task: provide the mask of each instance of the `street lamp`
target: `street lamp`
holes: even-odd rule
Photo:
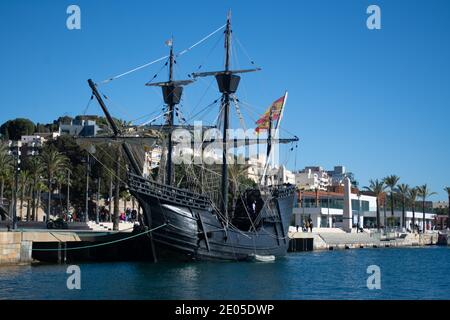
[[[99,199],[100,193],[101,179],[99,176],[97,179],[97,187],[96,204],[96,224],[99,224]]]
[[[9,140],[9,154],[13,156],[14,162],[14,188],[13,193],[12,216],[12,229],[15,230],[17,229],[17,208],[18,186],[18,179],[20,171],[21,156],[21,152],[22,142],[20,141],[14,142]]]
[[[90,165],[90,156],[88,152],[86,158],[83,162],[85,162],[86,166],[86,177],[85,196],[85,214],[84,219],[86,223],[89,222],[88,211],[89,213],[89,185]]]
[[[330,228],[330,196],[328,186],[327,188],[327,211],[328,209],[327,216],[328,214],[327,219],[327,228]]]

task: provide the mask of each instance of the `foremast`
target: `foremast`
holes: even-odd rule
[[[183,86],[193,82],[193,80],[188,80],[174,81],[174,71],[175,57],[173,47],[173,37],[165,43],[170,47],[169,62],[169,80],[165,82],[153,83],[149,82],[145,86],[157,86],[161,87],[164,101],[167,105],[168,109],[167,110],[166,124],[169,129],[168,132],[168,142],[165,178],[165,185],[173,185],[173,164],[172,155],[173,151],[172,130],[174,126],[174,117],[176,105],[180,103],[183,90]]]

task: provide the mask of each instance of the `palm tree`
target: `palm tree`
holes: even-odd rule
[[[124,211],[128,210],[127,209],[127,206],[128,202],[131,198],[131,195],[128,190],[125,190],[120,193],[120,198],[122,198],[124,203]]]
[[[236,160],[228,166],[228,173],[230,181],[231,200],[232,202],[231,217],[234,217],[237,202],[240,195],[240,186],[242,181],[249,169],[251,165],[245,164],[238,164]]]
[[[39,157],[31,157],[31,158],[28,163],[28,170],[30,174],[31,184],[31,203],[32,209],[31,220],[33,221],[37,218],[36,211],[37,206],[36,204],[36,200],[38,192],[37,187],[43,173],[43,169],[42,164]]]
[[[422,229],[424,234],[425,232],[425,204],[426,200],[428,197],[433,195],[437,193],[433,192],[431,192],[428,187],[426,183],[418,188],[418,194],[422,199],[423,218],[423,227]]]
[[[449,230],[450,226],[450,187],[446,187],[443,189],[447,192],[448,196],[448,212],[447,227]]]
[[[23,210],[24,200],[27,188],[28,188],[30,180],[30,175],[28,171],[24,170],[21,170],[18,178],[19,184],[18,182],[18,187],[20,194],[20,219],[23,220]]]
[[[64,183],[67,183],[67,170],[60,170],[55,174],[54,181],[56,185],[56,186],[59,202],[60,211],[59,212],[64,209],[64,206],[62,202],[62,187]]]
[[[36,204],[34,209],[35,211],[34,221],[38,221],[38,211],[41,205],[41,201],[40,203],[41,197],[41,193],[44,192],[48,191],[47,186],[43,182],[42,180],[38,180],[37,184],[35,185],[36,197]]]
[[[391,209],[391,216],[394,217],[394,196],[395,188],[400,178],[397,176],[395,175],[391,175],[384,178],[384,182],[386,185],[390,190]]]
[[[410,188],[408,192],[408,199],[411,204],[412,212],[412,229],[414,232],[415,228],[415,207],[418,195],[418,187],[413,187],[415,188]]]
[[[398,193],[400,194],[402,203],[402,210],[401,227],[405,227],[406,223],[405,212],[406,201],[408,196],[409,190],[409,185],[407,184],[399,184],[397,190],[398,188]]]
[[[56,150],[54,149],[46,149],[41,155],[41,159],[46,175],[47,180],[48,196],[47,211],[48,209],[47,216],[47,220],[51,212],[51,205],[52,185],[55,175],[56,175],[63,170],[65,170],[68,164],[68,158]]]
[[[0,143],[0,205],[3,205],[4,194],[7,177],[9,173],[12,169],[12,164],[13,160],[12,158],[8,153],[8,148],[4,143]]]
[[[364,188],[368,191],[374,194],[376,198],[376,212],[377,226],[378,232],[380,229],[380,215],[379,202],[381,195],[383,195],[384,191],[386,187],[384,181],[379,181],[377,178],[375,181],[371,180],[369,181],[370,185],[365,187]]]

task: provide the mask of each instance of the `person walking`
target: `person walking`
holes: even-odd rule
[[[311,218],[312,217],[309,217],[308,221],[309,229],[310,227],[310,232],[312,232],[313,228],[313,222]]]

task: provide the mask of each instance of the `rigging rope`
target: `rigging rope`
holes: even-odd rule
[[[91,102],[93,100],[94,96],[92,95],[91,95],[89,100],[83,112],[83,115],[86,115],[87,112]]]
[[[226,27],[226,24],[223,25],[211,33],[200,40],[190,47],[184,50],[177,54],[176,53],[176,57],[180,56],[186,53],[209,38],[218,32],[225,27]]]
[[[129,74],[147,67],[165,59],[169,58],[169,55],[166,55],[162,57],[145,64],[115,76],[109,78],[100,82],[101,84],[105,84]],[[178,57],[188,52],[218,32],[226,26],[227,25],[224,25],[214,31],[203,38],[186,49],[183,50],[174,56]]]
[[[243,117],[239,106],[237,97],[234,95],[232,95],[233,103],[234,105],[239,118],[240,123],[244,130],[245,131],[247,131],[246,124],[245,126],[245,121]]]

